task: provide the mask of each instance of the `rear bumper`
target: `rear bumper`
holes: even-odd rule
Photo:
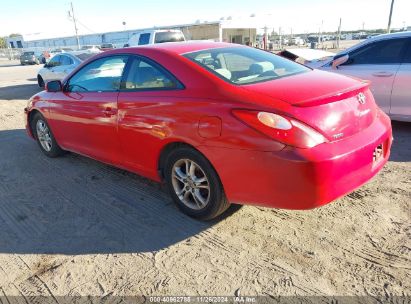
[[[379,116],[373,124],[361,132],[344,140],[322,144],[310,149],[302,149],[287,147],[279,152],[266,152],[239,150],[235,150],[207,147],[200,147],[201,151],[208,157],[215,167],[223,184],[227,197],[231,202],[289,209],[311,209],[328,203],[354,190],[369,180],[380,171],[389,158],[392,136],[391,123],[388,117],[381,112]],[[382,143],[384,147],[384,155],[378,162],[373,162],[373,152]]]
[[[20,62],[26,64],[32,64],[36,63],[36,59],[20,59]]]

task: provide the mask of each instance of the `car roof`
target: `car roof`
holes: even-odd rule
[[[398,38],[407,37],[411,37],[411,31],[403,31],[405,32],[401,32],[386,34],[381,34],[368,39],[372,39],[373,41],[378,40],[388,39],[393,38],[391,39]]]
[[[406,32],[401,32],[386,34],[377,35],[367,39],[351,47],[346,49],[339,52],[338,55],[347,53],[365,45],[379,41],[392,39],[401,38],[407,38],[411,37],[411,31],[404,31]]]
[[[159,44],[144,45],[136,47],[130,47],[126,49],[129,50],[149,49],[163,51],[180,55],[182,54],[194,52],[204,50],[216,48],[233,47],[240,47],[240,45],[227,43],[207,41],[201,40],[203,41],[195,41],[177,42],[157,43]]]

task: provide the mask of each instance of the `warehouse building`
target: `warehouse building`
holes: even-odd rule
[[[256,43],[257,28],[254,21],[249,18],[245,20],[243,19],[234,20],[230,19],[211,22],[198,22],[191,24],[169,26],[154,28],[154,29],[178,29],[183,32],[187,40],[206,40],[230,42],[241,44],[245,44],[249,42]],[[68,48],[77,49],[77,41],[75,36],[57,38],[43,39],[39,39],[35,36],[29,37],[19,36],[17,37],[7,38],[8,46],[12,48],[37,49]],[[153,28],[148,28],[144,29],[140,29],[112,32],[83,35],[79,36],[80,45],[100,45],[104,43],[112,43],[117,47],[121,47],[126,44],[132,35],[141,31],[153,29]]]

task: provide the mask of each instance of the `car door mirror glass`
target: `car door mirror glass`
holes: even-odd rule
[[[60,81],[56,80],[57,81],[51,81],[46,83],[46,91],[49,92],[57,92],[62,91],[62,85]]]
[[[344,65],[343,64],[348,62],[349,60],[349,55],[347,54],[343,56],[337,58],[332,61],[332,67],[333,69],[337,69],[340,65]]]

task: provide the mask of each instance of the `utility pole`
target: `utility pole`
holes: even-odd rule
[[[337,39],[337,50],[339,49],[341,36],[341,28],[342,18],[340,17],[338,30]]]
[[[387,30],[387,33],[390,33],[391,29],[391,23],[393,8],[394,4],[394,0],[392,0],[391,3],[389,18]]]
[[[279,49],[282,50],[282,38],[281,27],[279,27]]]
[[[78,50],[80,50],[80,43],[79,39],[77,26],[75,17],[74,13],[73,4],[74,3],[70,2],[71,8],[71,15],[73,20],[74,26],[76,37]]]

